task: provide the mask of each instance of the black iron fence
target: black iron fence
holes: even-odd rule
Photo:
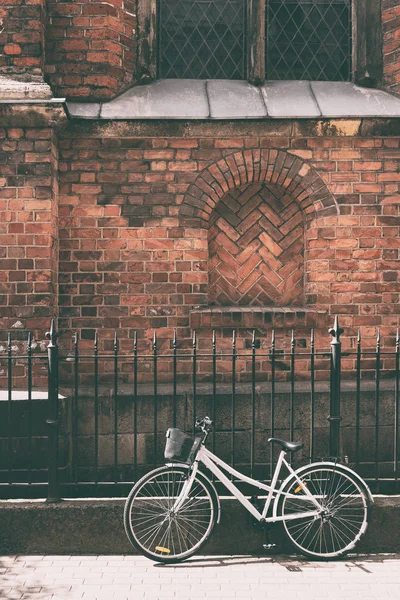
[[[0,497],[46,497],[50,502],[65,497],[125,495],[134,481],[150,469],[162,463],[166,429],[174,425],[189,432],[194,430],[196,416],[209,415],[215,423],[209,447],[225,460],[247,474],[266,481],[270,478],[276,456],[267,439],[272,436],[303,441],[304,449],[292,459],[303,463],[320,458],[339,457],[350,464],[368,481],[375,492],[393,493],[399,491],[399,375],[400,345],[398,333],[394,346],[382,349],[379,333],[374,347],[362,348],[360,335],[349,351],[343,352],[340,337],[343,332],[336,321],[330,332],[332,338],[325,350],[316,349],[313,331],[307,339],[300,339],[292,332],[286,344],[272,332],[267,344],[256,339],[255,333],[248,339],[232,336],[229,347],[214,334],[211,340],[192,338],[191,347],[181,347],[175,336],[168,350],[159,350],[156,335],[150,351],[139,351],[136,336],[132,342],[131,352],[121,351],[116,333],[111,352],[100,351],[98,337],[94,339],[92,351],[81,351],[77,335],[72,352],[60,351],[57,332],[52,322],[46,353],[42,351],[29,334],[24,353],[10,335],[0,354],[0,380],[3,390],[0,395]]]

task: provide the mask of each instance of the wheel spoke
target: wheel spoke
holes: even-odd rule
[[[167,467],[157,469],[141,480],[132,490],[127,501],[125,511],[125,525],[130,541],[144,553],[155,560],[168,561],[181,560],[191,555],[201,546],[211,533],[215,520],[214,501],[207,485],[198,477],[194,479],[189,495],[176,513],[173,510],[174,504],[179,497],[190,471],[180,467]]]
[[[356,479],[339,467],[327,466],[315,466],[303,471],[300,478],[311,494],[320,502],[322,509],[319,517],[305,517],[301,520],[301,514],[305,511],[310,510],[310,501],[305,495],[304,490],[299,494],[298,501],[288,497],[284,497],[282,503],[282,518],[298,515],[299,520],[283,520],[284,527],[289,538],[304,554],[319,557],[337,557],[352,549],[365,529],[367,518],[368,500],[363,490]],[[287,488],[288,492],[297,488],[296,480]]]

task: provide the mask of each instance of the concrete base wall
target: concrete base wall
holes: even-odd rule
[[[123,500],[64,501],[56,504],[48,504],[40,502],[0,502],[0,554],[33,554],[38,553],[61,554],[132,554],[136,553],[128,541],[123,528]],[[202,552],[212,554],[263,553],[264,533],[260,527],[253,525],[249,515],[238,502],[227,499],[222,499],[221,523],[215,527],[214,533]],[[370,524],[367,532],[357,548],[359,553],[400,552],[400,496],[377,496],[375,500]],[[271,533],[272,541],[277,543],[277,552],[289,552],[293,550],[286,540],[280,526],[273,526]]]

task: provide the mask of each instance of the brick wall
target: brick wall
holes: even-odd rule
[[[48,25],[46,33],[46,74],[56,96],[82,100],[108,99],[116,96],[133,83],[135,70],[135,54],[136,2],[128,0],[110,0],[106,2],[87,1],[67,2],[59,0],[49,0],[47,4],[48,10]]]
[[[400,94],[400,4],[398,0],[382,0],[383,39],[384,46],[383,50],[384,58],[384,84],[390,88],[395,93]]]
[[[305,307],[326,311],[328,318],[338,313],[348,333],[355,335],[360,325],[365,336],[373,341],[377,326],[392,344],[399,321],[399,285],[398,278],[400,153],[399,138],[338,136],[334,137],[292,137],[285,135],[260,136],[260,126],[247,137],[226,138],[212,135],[220,126],[208,127],[208,135],[193,137],[132,137],[125,132],[114,137],[90,137],[89,130],[78,134],[71,127],[60,142],[60,327],[67,330],[80,330],[85,344],[92,346],[95,329],[101,329],[102,343],[111,348],[114,328],[119,328],[122,347],[131,348],[134,331],[138,332],[139,340],[150,341],[156,328],[161,347],[171,338],[175,328],[180,339],[190,338],[190,311],[208,304],[208,241],[209,229],[203,213],[211,215],[218,198],[234,187],[235,169],[223,170],[233,157],[250,152],[251,156],[275,156],[270,177],[292,191],[307,216],[305,224]],[[240,165],[236,159],[238,181],[243,184],[254,181],[255,162]],[[208,182],[211,189],[198,199],[193,194],[193,186],[202,186],[207,174],[214,172],[216,177]],[[295,159],[302,174],[303,185],[288,175]],[[254,267],[248,263],[249,275]],[[326,342],[326,330],[321,335]]]
[[[7,0],[3,0],[0,4],[0,73],[39,75],[43,73],[44,49],[44,0]]]
[[[0,328],[13,332],[13,338],[17,339],[18,331],[29,329],[41,340],[48,327],[50,318],[56,315],[58,259],[57,154],[54,134],[51,128],[11,128],[0,129],[0,159],[1,163],[0,194]]]

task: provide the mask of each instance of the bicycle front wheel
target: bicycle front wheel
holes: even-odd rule
[[[191,556],[203,546],[210,536],[216,521],[218,510],[217,502],[214,491],[205,478],[199,473],[195,478],[188,497],[177,512],[173,512],[173,507],[180,493],[189,473],[189,468],[178,467],[162,467],[147,474],[133,487],[126,501],[124,513],[124,524],[127,535],[131,543],[144,555],[156,561],[167,563],[178,562]]]
[[[322,559],[337,558],[352,550],[366,530],[369,516],[369,498],[358,480],[352,477],[351,473],[335,466],[321,466],[306,468],[299,476],[301,484],[293,478],[289,481],[285,491],[290,495],[284,497],[282,503],[282,514],[285,531],[290,540],[304,555]],[[306,493],[306,489],[312,494],[321,507],[320,515],[316,516],[307,516],[301,517],[301,513],[307,513],[316,509],[315,505]],[[293,518],[297,514],[300,518]]]

